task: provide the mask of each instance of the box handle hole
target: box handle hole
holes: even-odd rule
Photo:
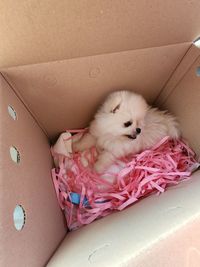
[[[13,217],[14,225],[16,229],[16,230],[21,231],[23,228],[25,224],[26,216],[24,208],[20,205],[16,205],[15,210],[14,208]]]
[[[19,164],[21,159],[20,158],[20,152],[18,151],[16,147],[12,146],[10,148],[10,156],[13,161],[18,164]]]
[[[11,117],[13,120],[17,120],[17,114],[15,110],[12,106],[8,105],[8,112]]]

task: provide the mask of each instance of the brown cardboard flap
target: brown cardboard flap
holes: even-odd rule
[[[181,44],[130,51],[67,60],[55,62],[24,66],[11,68],[2,72],[6,78],[13,86],[21,96],[37,119],[51,138],[68,128],[78,128],[87,126],[97,107],[110,90],[123,89],[134,90],[144,95],[151,104],[159,93],[174,70],[180,62],[190,46],[190,43]]]
[[[148,1],[144,0],[80,0],[76,0],[72,1],[60,0],[41,1],[37,0],[21,1],[13,1],[1,0],[0,5],[0,67],[29,64],[52,61],[99,54],[111,53],[115,52],[167,45],[186,42],[192,42],[200,33],[199,24],[200,26],[200,0],[169,0],[167,1],[155,0]]]
[[[170,78],[167,82],[163,89],[162,88],[161,92],[155,102],[156,102],[156,104],[161,106],[165,101],[170,94],[171,94],[173,90],[181,80],[190,68],[200,54],[200,48],[199,48],[194,45],[192,45],[185,55],[180,63],[175,70]]]
[[[33,267],[44,266],[47,261],[65,235],[66,231],[65,223],[58,204],[52,181],[51,174],[52,161],[50,153],[50,149],[47,138],[21,102],[0,74],[0,77],[0,137],[0,186],[1,190],[0,197],[0,257],[0,266],[29,266]],[[25,223],[24,227],[21,231],[15,230],[13,219],[13,213],[16,205],[22,205],[25,212]],[[13,146],[19,151],[20,163],[15,163],[10,156],[10,147]],[[17,117],[16,121],[8,114],[8,104],[15,110]]]
[[[162,104],[162,108],[167,108],[178,117],[183,135],[188,141],[198,155],[200,155],[200,137],[199,139],[200,133],[200,118],[199,120],[200,112],[200,77],[197,73],[197,70],[200,66],[200,48],[199,51],[199,55],[179,82],[165,100]]]

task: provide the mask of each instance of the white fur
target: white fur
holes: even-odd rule
[[[99,153],[98,159],[95,165],[95,169],[99,172],[103,171],[111,165],[116,159],[127,155],[131,153],[137,153],[149,148],[155,144],[165,136],[169,136],[172,138],[178,138],[180,134],[179,132],[178,125],[174,117],[165,111],[161,111],[150,107],[142,96],[132,92],[126,91],[116,91],[118,92],[111,93],[97,112],[89,128],[89,132],[78,141],[73,144],[73,151],[82,151],[92,146],[97,146]],[[124,122],[131,121],[132,125],[128,127],[124,127]],[[141,134],[136,134],[136,128],[141,128]],[[126,135],[136,137],[136,139],[129,139]]]

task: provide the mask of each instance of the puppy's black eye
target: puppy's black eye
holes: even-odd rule
[[[132,125],[132,122],[130,121],[128,121],[124,123],[124,127],[128,127]]]

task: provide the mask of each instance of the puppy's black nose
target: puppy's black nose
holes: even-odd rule
[[[136,128],[136,133],[139,134],[141,133],[141,129],[140,128]]]

